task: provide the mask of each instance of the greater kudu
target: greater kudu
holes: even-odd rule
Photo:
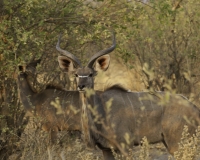
[[[79,92],[77,91],[65,91],[52,86],[46,88],[46,89],[39,93],[34,92],[31,87],[27,78],[28,74],[33,74],[35,68],[34,68],[37,62],[36,63],[32,63],[28,64],[25,71],[22,70],[24,70],[21,65],[19,68],[21,71],[18,76],[18,83],[20,99],[22,104],[28,115],[29,116],[33,116],[38,118],[40,123],[42,124],[42,129],[46,131],[49,131],[51,135],[51,140],[54,144],[55,143],[57,136],[58,131],[64,130],[73,131],[81,131],[80,116]]]
[[[120,144],[125,144],[129,147],[140,144],[143,137],[146,136],[149,143],[154,143],[163,142],[170,154],[173,154],[178,148],[178,143],[180,141],[184,125],[188,126],[190,135],[191,134],[195,133],[195,130],[200,123],[200,110],[186,99],[183,96],[171,94],[163,92],[157,92],[154,94],[150,94],[150,92],[127,92],[125,89],[115,86],[103,92],[93,91],[94,83],[94,77],[98,71],[104,71],[109,67],[110,57],[108,54],[116,48],[115,36],[113,40],[113,45],[109,48],[99,52],[93,55],[86,67],[82,67],[79,60],[75,56],[68,52],[59,48],[60,41],[60,37],[56,47],[65,56],[59,56],[58,59],[60,67],[67,72],[75,75],[76,77],[78,89],[80,93],[80,99],[82,106],[81,116],[82,130],[88,145],[92,146],[97,145],[102,150],[105,160],[115,159],[111,151],[111,145],[115,151],[125,152],[124,151]],[[127,137],[129,137],[129,141],[127,141]]]

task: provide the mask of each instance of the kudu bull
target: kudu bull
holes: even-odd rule
[[[18,81],[19,93],[21,102],[29,116],[33,116],[38,118],[43,130],[51,132],[50,133],[52,142],[55,143],[57,136],[58,131],[64,130],[73,131],[79,131],[81,130],[80,119],[80,115],[79,92],[77,91],[65,91],[57,88],[57,89],[52,86],[48,87],[43,91],[39,93],[34,92],[31,87],[27,79],[27,76],[31,73],[29,72],[33,72],[36,63],[27,64],[26,71],[23,71],[23,69],[21,65],[19,68],[21,71],[19,75],[18,76]]]
[[[198,108],[182,96],[169,94],[164,92],[158,92],[154,94],[150,94],[149,92],[129,92],[119,87],[115,86],[103,92],[93,91],[94,83],[94,77],[98,71],[104,71],[109,67],[110,57],[108,54],[114,50],[116,46],[115,37],[113,39],[113,45],[109,48],[101,51],[92,56],[86,67],[82,67],[80,61],[72,54],[60,48],[60,36],[56,46],[57,50],[61,52],[63,56],[58,56],[59,65],[64,71],[75,75],[79,92],[80,92],[80,99],[82,106],[81,116],[82,130],[87,144],[91,146],[97,145],[102,150],[105,160],[109,160],[114,159],[111,149],[111,145],[114,150],[122,152],[124,151],[120,144],[126,144],[130,147],[140,144],[143,137],[146,136],[149,143],[154,143],[163,142],[170,154],[173,154],[178,148],[178,143],[180,141],[184,125],[188,126],[190,135],[191,134],[195,133],[195,130],[200,123],[200,112]],[[127,142],[126,136],[129,135],[131,141]],[[108,102],[112,102],[108,108]]]

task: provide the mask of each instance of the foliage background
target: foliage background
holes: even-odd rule
[[[63,40],[61,46],[77,56],[85,63],[92,54],[110,45],[110,31],[115,31],[117,38],[117,48],[113,57],[119,62],[126,65],[126,67],[132,69],[141,68],[138,79],[142,81],[144,85],[140,88],[155,90],[168,90],[183,94],[196,104],[199,105],[199,70],[200,58],[199,54],[200,46],[200,9],[199,11],[200,1],[192,0],[150,0],[147,4],[140,1],[128,0],[99,0],[95,1],[89,0],[57,0],[53,1],[45,0],[0,0],[0,136],[0,154],[5,153],[8,155],[16,150],[19,139],[26,123],[23,118],[25,114],[19,100],[16,79],[18,72],[18,65],[24,65],[36,59],[41,58],[41,63],[37,68],[35,77],[39,76],[43,78],[42,84],[35,86],[36,90],[41,90],[45,88],[46,84],[59,85],[62,87],[69,88],[69,79],[59,70],[57,62],[57,53],[55,46],[59,33],[63,33]],[[121,74],[121,79],[128,79]],[[133,71],[131,77],[137,75]],[[111,72],[108,76],[110,76],[114,79]],[[135,89],[130,87],[129,89]]]

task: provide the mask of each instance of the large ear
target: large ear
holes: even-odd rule
[[[74,71],[75,68],[73,62],[70,58],[63,56],[58,56],[58,60],[60,68],[63,70],[65,71],[63,72],[70,72]]]
[[[110,62],[110,55],[104,55],[100,57],[95,61],[94,70],[97,71],[101,71],[99,70],[103,71],[107,70],[109,66]]]

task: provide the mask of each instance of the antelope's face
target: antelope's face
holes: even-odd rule
[[[110,61],[110,56],[107,54],[111,52],[116,48],[115,36],[113,36],[113,45],[109,48],[101,51],[93,55],[90,60],[86,67],[82,67],[80,62],[78,58],[77,58],[72,54],[67,51],[63,50],[59,47],[60,39],[59,37],[58,41],[57,46],[56,45],[57,50],[61,52],[64,56],[58,56],[58,60],[60,68],[62,69],[70,75],[73,74],[76,78],[77,86],[79,91],[83,91],[87,88],[89,89],[93,89],[94,87],[94,77],[98,71],[105,71],[109,67]]]
[[[78,68],[75,73],[76,80],[77,84],[78,90],[81,91],[85,90],[85,88],[90,88],[90,89],[94,87],[94,76],[96,75],[96,71],[93,70],[93,69],[86,67],[82,68]]]

